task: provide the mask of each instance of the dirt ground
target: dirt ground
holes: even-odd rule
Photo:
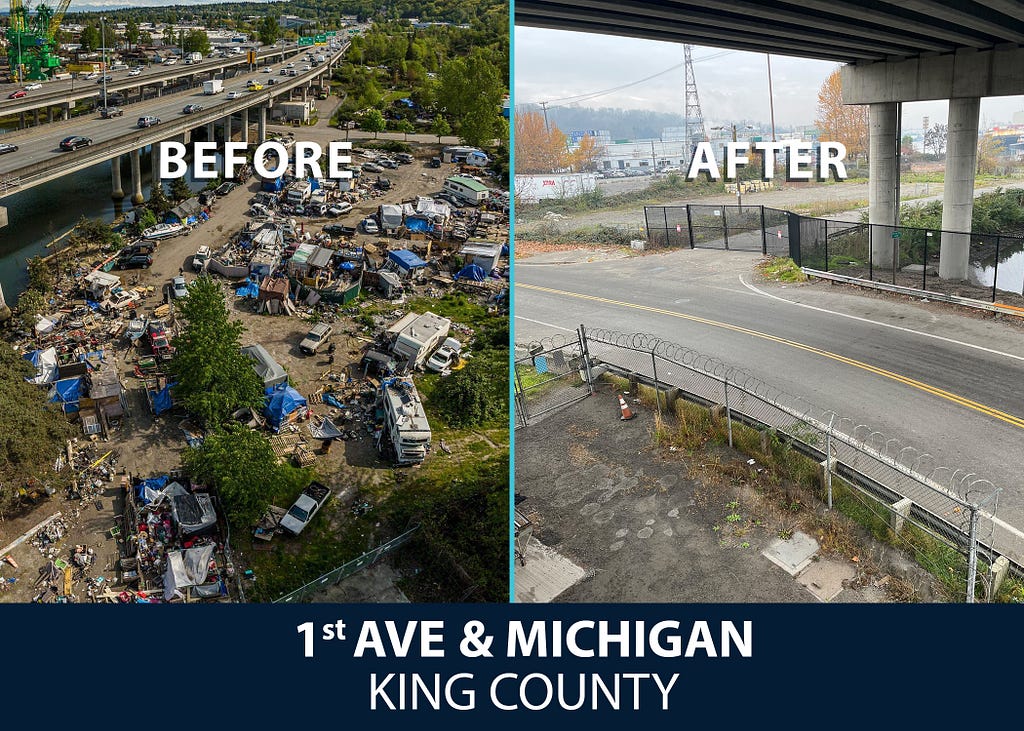
[[[43,542],[38,535],[0,553],[18,564],[0,563],[0,602],[29,602],[38,592],[34,582],[52,557],[68,560],[76,544],[92,549],[96,558],[88,576],[104,576],[104,587],[114,579],[119,539],[110,533],[124,511],[122,476],[145,477],[166,474],[180,467],[180,454],[187,445],[177,417],[152,417],[141,382],[133,373],[138,354],[120,345],[116,357],[122,381],[127,388],[130,410],[109,442],[79,438],[78,442],[97,458],[112,449],[118,465],[80,500],[67,501],[64,495],[53,495],[18,517],[0,522],[0,548],[9,546],[44,521],[58,513],[65,528],[57,543]],[[288,372],[299,392],[308,397],[325,386],[342,386],[347,376],[357,377],[358,352],[366,340],[349,317],[340,317],[334,324],[337,350],[332,368],[325,353],[310,357],[302,355],[296,347],[311,325],[304,317],[256,316],[251,302],[234,297],[234,285],[221,279],[229,304],[246,328],[242,344],[261,343]],[[146,288],[136,312],[146,315],[165,302],[167,285],[182,269],[187,280],[192,281],[191,256],[202,245],[219,248],[246,223],[250,199],[260,188],[255,180],[215,201],[209,221],[185,235],[159,242],[151,269],[118,272],[127,286]],[[391,466],[379,460],[373,441],[357,409],[346,422],[344,411],[322,403],[310,403],[312,414],[331,416],[338,425],[357,434],[356,438],[336,442],[328,454],[318,456],[316,466],[321,477],[340,487],[335,492],[344,502],[362,486],[393,478]],[[416,162],[380,174],[391,179],[392,189],[381,197],[360,202],[348,215],[338,219],[301,219],[303,226],[316,232],[327,222],[354,226],[380,204],[436,193],[453,166],[431,169],[425,163],[440,150],[436,144],[410,142]],[[268,134],[294,132],[297,137],[322,143],[344,138],[344,133],[326,126],[327,114],[316,127],[297,129],[268,125]],[[86,600],[83,582],[76,571],[73,593],[80,602]],[[321,444],[307,435],[304,423],[292,440],[303,433],[311,449]],[[354,245],[374,242],[378,237],[358,233]],[[236,556],[243,571],[245,555]],[[250,541],[231,541],[247,547]],[[367,160],[355,155],[355,163]]]
[[[721,472],[747,471],[746,456],[728,449],[707,446],[691,454],[653,445],[654,413],[630,399],[636,418],[622,422],[616,393],[603,383],[594,395],[516,431],[515,486],[518,510],[534,522],[534,540],[580,567],[580,579],[556,596],[554,602],[720,602],[751,603],[820,601],[809,589],[761,554],[784,529],[791,530],[795,521],[759,504],[743,482],[710,479]],[[847,576],[832,602],[892,602],[882,587],[906,577],[924,583],[918,569],[899,555],[866,541],[858,555],[820,555],[814,569],[834,577]],[[516,601],[531,601],[529,587],[521,586],[522,567],[516,564]],[[563,465],[553,473],[552,464]]]

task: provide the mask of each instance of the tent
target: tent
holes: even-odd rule
[[[483,268],[475,264],[466,266],[456,274],[454,278],[455,280],[466,279],[473,281],[484,281],[486,278],[486,274]]]
[[[179,589],[204,583],[208,574],[210,562],[216,545],[211,544],[191,548],[180,551],[168,551],[167,556],[167,567],[164,578],[164,589],[163,598],[168,601],[173,598]]]
[[[276,430],[289,421],[289,417],[301,408],[307,405],[306,399],[296,390],[290,386],[284,384],[280,386],[266,389],[267,399],[263,414],[267,417],[270,426]]]
[[[163,475],[158,477],[141,480],[135,487],[137,498],[141,500],[144,504],[149,504],[153,502],[158,502],[164,496],[162,492],[169,479],[169,475]]]
[[[158,415],[173,408],[173,399],[171,395],[171,389],[178,384],[176,382],[168,384],[158,391],[149,391],[154,415]]]
[[[56,349],[52,347],[45,350],[36,350],[25,354],[23,357],[31,362],[37,369],[37,377],[25,379],[29,382],[37,384],[49,383],[56,380],[58,368]]]
[[[399,270],[403,275],[407,275],[415,269],[425,267],[427,263],[413,252],[405,249],[397,249],[388,252],[388,258]]]
[[[425,233],[433,230],[433,224],[429,221],[423,218],[417,217],[406,217],[406,226],[408,230],[412,232]]]
[[[61,404],[64,413],[78,412],[79,408],[79,403],[82,394],[81,381],[81,377],[76,377],[56,381],[51,388],[49,395],[49,401],[53,403],[57,403]]]
[[[257,282],[251,278],[247,278],[246,282],[236,289],[236,296],[243,297],[249,299],[258,297],[260,288]]]

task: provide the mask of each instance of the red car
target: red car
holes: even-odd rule
[[[9,94],[8,99],[17,99],[22,98],[27,96],[27,91],[23,90],[18,90],[13,92]]]

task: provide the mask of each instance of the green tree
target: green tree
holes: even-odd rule
[[[430,129],[431,133],[437,135],[439,145],[441,142],[441,138],[444,136],[450,135],[452,131],[450,126],[446,119],[441,115],[439,114],[435,116]]]
[[[187,450],[183,456],[183,463],[191,476],[217,489],[229,520],[237,530],[253,525],[267,509],[273,496],[280,493],[300,475],[307,485],[312,476],[306,471],[299,471],[287,465],[279,465],[271,444],[263,435],[237,423],[232,423],[207,434],[201,446]]]
[[[28,287],[45,294],[53,291],[55,283],[55,278],[49,264],[39,255],[28,260]]]
[[[371,109],[363,113],[361,118],[360,125],[362,129],[374,133],[374,138],[377,139],[378,133],[386,129],[386,123],[382,113],[376,109]]]
[[[140,38],[140,32],[138,24],[133,18],[129,18],[126,23],[125,34],[125,39],[130,49],[138,43]]]
[[[141,31],[138,40],[138,44],[145,46],[151,46],[153,43],[153,39],[151,34],[147,31]]]
[[[158,216],[162,215],[171,209],[173,205],[166,193],[162,184],[158,183],[151,186],[150,196],[148,204],[148,208],[150,209]]]
[[[29,362],[4,341],[0,341],[0,516],[12,509],[18,502],[18,489],[32,482],[42,485],[48,484],[55,489],[63,486],[61,476],[52,469],[56,458],[63,451],[65,444],[76,432],[58,408],[47,402],[47,390],[24,380],[36,374]]]
[[[247,357],[240,352],[240,340],[244,327],[240,321],[231,319],[222,290],[210,276],[202,275],[190,285],[188,297],[178,301],[178,318],[185,323],[171,343],[177,349],[168,367],[178,384],[174,389],[175,398],[208,427],[216,427],[227,421],[234,410],[244,407],[262,408],[265,398],[264,387]]]
[[[406,141],[408,140],[408,134],[416,131],[415,125],[407,119],[400,119],[396,126],[396,131],[403,133]]]
[[[138,210],[137,212],[135,224],[134,224],[136,231],[140,233],[146,229],[156,225],[158,221],[157,217],[153,210],[147,207]]]
[[[179,203],[193,196],[193,192],[183,177],[178,177],[171,180],[169,184],[169,195],[172,201]]]
[[[43,314],[47,307],[48,302],[43,293],[35,289],[30,288],[23,291],[18,299],[17,308],[17,314],[22,325],[27,330],[32,331],[37,321],[37,316]]]
[[[493,349],[478,353],[460,370],[453,372],[439,383],[435,392],[435,401],[448,423],[454,426],[467,427],[495,423],[508,417],[508,350]]]
[[[500,108],[504,92],[503,77],[484,49],[475,48],[469,56],[450,59],[442,67],[439,75],[438,104],[454,120],[456,132],[464,142],[471,145],[486,146],[497,136]]]
[[[94,23],[88,23],[82,30],[80,34],[79,41],[82,50],[88,52],[94,51],[100,48],[102,44],[102,37],[99,29]]]
[[[183,51],[185,54],[196,52],[206,55],[210,53],[211,45],[207,34],[204,30],[196,28],[184,33],[180,44]]]
[[[82,216],[69,236],[69,246],[76,248],[90,248],[109,249],[120,245],[121,237],[111,229],[110,225],[101,219],[88,219]]]
[[[264,45],[271,45],[281,38],[282,32],[278,22],[277,18],[271,15],[267,15],[257,24],[257,35],[260,43]]]

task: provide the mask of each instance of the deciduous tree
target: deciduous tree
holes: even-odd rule
[[[504,93],[503,76],[483,49],[475,48],[468,56],[453,58],[445,62],[440,71],[437,98],[437,103],[453,121],[456,132],[467,145],[490,146],[497,135],[500,107]]]
[[[516,172],[528,174],[545,173],[563,169],[567,166],[566,136],[555,125],[545,126],[544,118],[540,113],[532,111],[515,115],[515,129],[514,136]]]
[[[360,123],[361,128],[367,131],[374,133],[374,138],[377,138],[379,132],[386,130],[386,122],[381,112],[376,109],[368,109],[362,116]]]
[[[869,132],[868,117],[868,107],[864,105],[843,105],[841,78],[840,72],[837,68],[824,82],[818,94],[817,114],[815,123],[819,131],[820,141],[835,141],[843,143],[846,147],[848,158],[853,158],[867,153]]]

